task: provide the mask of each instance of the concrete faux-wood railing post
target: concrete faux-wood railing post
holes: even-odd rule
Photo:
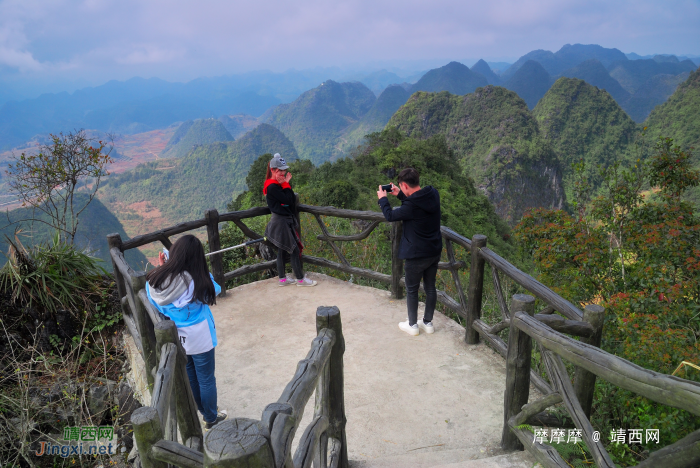
[[[177,423],[182,439],[187,447],[201,451],[203,439],[202,429],[197,414],[197,409],[186,371],[186,355],[180,344],[176,326],[172,320],[164,320],[154,326],[157,343],[160,350],[165,343],[173,343],[178,347],[177,362],[174,377],[174,390],[175,394]]]
[[[112,258],[111,260],[114,274],[120,301],[126,294],[126,289],[124,283],[124,279],[121,275],[118,269],[116,262]],[[109,249],[116,248],[122,251],[122,241],[121,237],[118,233],[108,234],[107,238]]]
[[[528,335],[514,326],[512,318],[516,312],[524,312],[534,317],[535,297],[522,294],[515,294],[511,306],[511,322],[506,360],[506,387],[504,395],[504,422],[501,445],[504,450],[524,450],[522,443],[509,427],[508,422],[514,416],[520,413],[523,406],[528,403],[529,394],[532,340]]]
[[[206,434],[206,438],[204,446],[204,466],[214,468],[275,468],[275,463],[269,440],[269,430],[263,422],[245,418],[236,418],[221,422]]]
[[[403,222],[393,222],[391,225],[391,238],[392,246],[391,250],[392,260],[391,291],[391,297],[395,299],[402,299],[404,295],[403,287],[401,286],[400,281],[403,274],[403,261],[399,257],[400,246],[403,227]]]
[[[146,282],[146,273],[141,271],[136,273],[131,278],[131,286],[134,297],[134,317],[141,340],[144,361],[146,366],[146,374],[149,385],[151,389],[154,382],[154,372],[157,366],[156,351],[156,342],[153,323],[139,298],[139,292],[145,288]]]
[[[215,209],[210,209],[205,212],[205,218],[207,222],[207,229],[209,248],[210,252],[221,250],[221,247],[219,231],[219,212]],[[212,270],[212,274],[215,280],[221,287],[221,295],[222,297],[226,295],[226,290],[223,267],[222,253],[211,255],[210,260]]]
[[[168,464],[158,460],[153,457],[151,452],[154,445],[163,439],[163,430],[160,418],[156,409],[150,406],[136,409],[132,414],[131,419],[135,441],[139,451],[143,468],[167,468]]]
[[[590,418],[596,380],[596,375],[584,369],[577,367],[575,371],[574,387],[576,395],[587,418]],[[590,304],[585,307],[583,316],[583,320],[592,326],[594,330],[593,336],[579,339],[582,342],[600,348],[601,345],[605,314],[605,309],[601,306],[594,304]]]
[[[338,307],[318,307],[316,314],[317,333],[325,328],[334,330],[336,338],[328,363],[328,413],[329,425],[326,436],[340,442],[340,448],[338,468],[349,468],[346,435],[346,419],[344,401],[344,387],[343,356],[345,349],[345,342],[342,330],[341,314]]]
[[[459,295],[460,305],[463,312],[464,318],[467,318],[468,310],[468,303],[463,290],[458,270],[452,267],[456,264],[456,260],[454,250],[451,240],[445,238],[445,245],[448,257],[448,261],[450,266],[450,271],[457,290]]]
[[[483,287],[485,260],[480,254],[480,248],[485,247],[487,243],[487,237],[483,235],[477,234],[473,236],[471,246],[471,256],[470,277],[468,295],[468,305],[467,312],[465,340],[467,344],[479,344],[479,336],[477,331],[473,326],[474,321],[481,318],[481,312],[483,292]]]

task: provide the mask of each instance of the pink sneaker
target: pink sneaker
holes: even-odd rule
[[[296,284],[296,280],[293,280],[289,278],[282,278],[284,279],[279,279],[279,286],[281,287],[285,286],[292,285]]]

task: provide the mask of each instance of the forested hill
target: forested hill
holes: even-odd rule
[[[396,111],[407,101],[410,95],[402,86],[397,85],[393,85],[386,88],[377,99],[370,110],[357,122],[348,128],[340,138],[340,146],[345,154],[349,154],[349,152],[363,142],[365,135],[381,130],[391,118]]]
[[[581,63],[574,67],[566,70],[561,74],[565,77],[572,78],[577,78],[584,81],[589,84],[606,91],[619,103],[624,104],[630,99],[630,93],[625,90],[616,79],[611,77],[609,73],[598,59],[591,59]]]
[[[586,167],[586,172],[598,185],[598,163],[606,167],[616,162],[624,163],[628,155],[628,146],[634,139],[637,133],[637,126],[608,93],[579,79],[571,78],[559,78],[539,102],[533,111],[543,137],[549,142],[559,158],[564,175],[564,185],[570,200],[573,188],[572,173],[572,164],[584,160]]]
[[[198,146],[204,145],[216,142],[229,141],[234,141],[234,137],[229,133],[221,121],[213,119],[202,119],[184,122],[176,131],[160,155],[167,158],[176,158],[184,156]]]
[[[510,223],[517,223],[526,209],[540,206],[562,208],[565,203],[560,164],[551,146],[540,134],[537,122],[522,99],[513,92],[500,87],[487,86],[465,96],[456,96],[446,92],[436,93],[417,92],[391,119],[386,127],[393,127],[413,138],[425,139],[442,134],[460,162],[460,169],[473,178],[477,186],[484,191],[499,215]]]
[[[688,79],[680,85],[668,101],[661,105],[652,112],[644,123],[648,128],[649,134],[653,136],[667,136],[673,138],[675,143],[687,149],[693,146],[696,150],[700,150],[700,68],[689,75]]]
[[[292,186],[300,195],[303,203],[351,209],[379,211],[376,192],[378,185],[396,181],[396,176],[403,167],[416,167],[421,176],[421,187],[431,185],[439,190],[441,199],[441,223],[468,237],[478,233],[488,235],[490,245],[502,255],[512,258],[514,253],[513,245],[509,240],[509,227],[496,213],[493,206],[475,185],[472,179],[454,168],[459,164],[457,157],[447,144],[443,135],[438,135],[422,140],[406,137],[393,127],[368,136],[368,142],[357,149],[355,158],[342,158],[334,162],[327,162],[317,167],[307,160],[299,160],[291,164],[290,169],[294,176],[291,181]],[[265,204],[261,196],[262,182],[265,176],[265,166],[271,155],[264,155],[252,165],[250,175],[251,181],[259,184],[250,192],[244,192],[230,207],[237,210]],[[401,203],[392,195],[389,200],[396,207]]]
[[[85,249],[93,255],[103,260],[101,266],[112,272],[112,264],[110,259],[106,236],[113,233],[119,233],[123,239],[128,238],[120,221],[98,199],[94,199],[80,216],[75,241],[75,245],[81,249]],[[4,228],[0,230],[0,251],[7,252],[9,245],[6,240],[6,236],[14,241],[14,234],[17,227],[21,229],[19,239],[27,248],[42,243],[50,242],[55,232],[51,226],[39,221],[31,222],[27,220],[15,225],[15,222],[36,217],[48,222],[51,218],[27,207],[9,211],[8,216],[10,223],[5,219]],[[125,256],[131,266],[138,269],[145,269],[147,259],[139,250],[133,249],[126,252]],[[75,200],[76,206],[84,206],[86,196],[78,193]],[[5,256],[1,256],[0,263],[4,264],[7,260]]]
[[[292,103],[278,106],[262,117],[263,121],[281,130],[293,143],[301,157],[308,159],[315,163],[331,160],[339,156],[342,152],[338,145],[338,139],[346,130],[370,110],[376,99],[374,93],[361,82],[341,83],[329,80],[317,87],[304,93]]]
[[[132,171],[111,177],[100,190],[101,199],[115,211],[117,203],[124,205],[146,201],[153,207],[158,209],[171,224],[203,217],[205,210],[212,208],[223,210],[232,197],[245,189],[245,177],[252,162],[261,154],[280,152],[289,162],[298,158],[296,150],[288,138],[277,129],[267,124],[262,124],[234,142],[219,142],[197,147],[186,156],[180,159],[163,160],[140,165]]]
[[[674,138],[674,143],[686,150],[693,149],[695,169],[700,169],[700,68],[692,73],[686,81],[680,85],[668,101],[656,108],[647,119],[644,124],[647,128],[647,132],[653,139],[660,136]],[[696,206],[700,206],[700,186],[690,190],[688,196],[694,202]]]

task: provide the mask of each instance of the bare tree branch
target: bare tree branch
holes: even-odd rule
[[[65,134],[50,135],[51,143],[40,145],[36,153],[23,153],[18,157],[13,155],[14,160],[6,172],[10,179],[10,190],[16,193],[24,206],[31,206],[48,216],[50,221],[34,218],[57,229],[66,241],[73,244],[79,223],[79,217],[95,197],[102,178],[109,174],[105,167],[113,161],[110,155],[113,149],[114,136],[108,134],[104,141],[89,137],[83,129]],[[85,195],[85,198],[75,196],[78,192]],[[89,180],[93,181],[92,185],[87,184]]]

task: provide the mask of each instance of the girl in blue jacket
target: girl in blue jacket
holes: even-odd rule
[[[187,355],[187,372],[195,401],[206,422],[205,428],[209,429],[225,418],[226,414],[217,412],[217,394],[215,374],[215,348],[217,344],[216,330],[210,306],[216,303],[216,296],[221,293],[221,288],[214,280],[207,267],[203,247],[199,239],[192,235],[184,235],[173,244],[167,262],[164,253],[159,254],[159,266],[148,272],[146,289],[149,301],[163,314],[175,322],[180,341]]]

